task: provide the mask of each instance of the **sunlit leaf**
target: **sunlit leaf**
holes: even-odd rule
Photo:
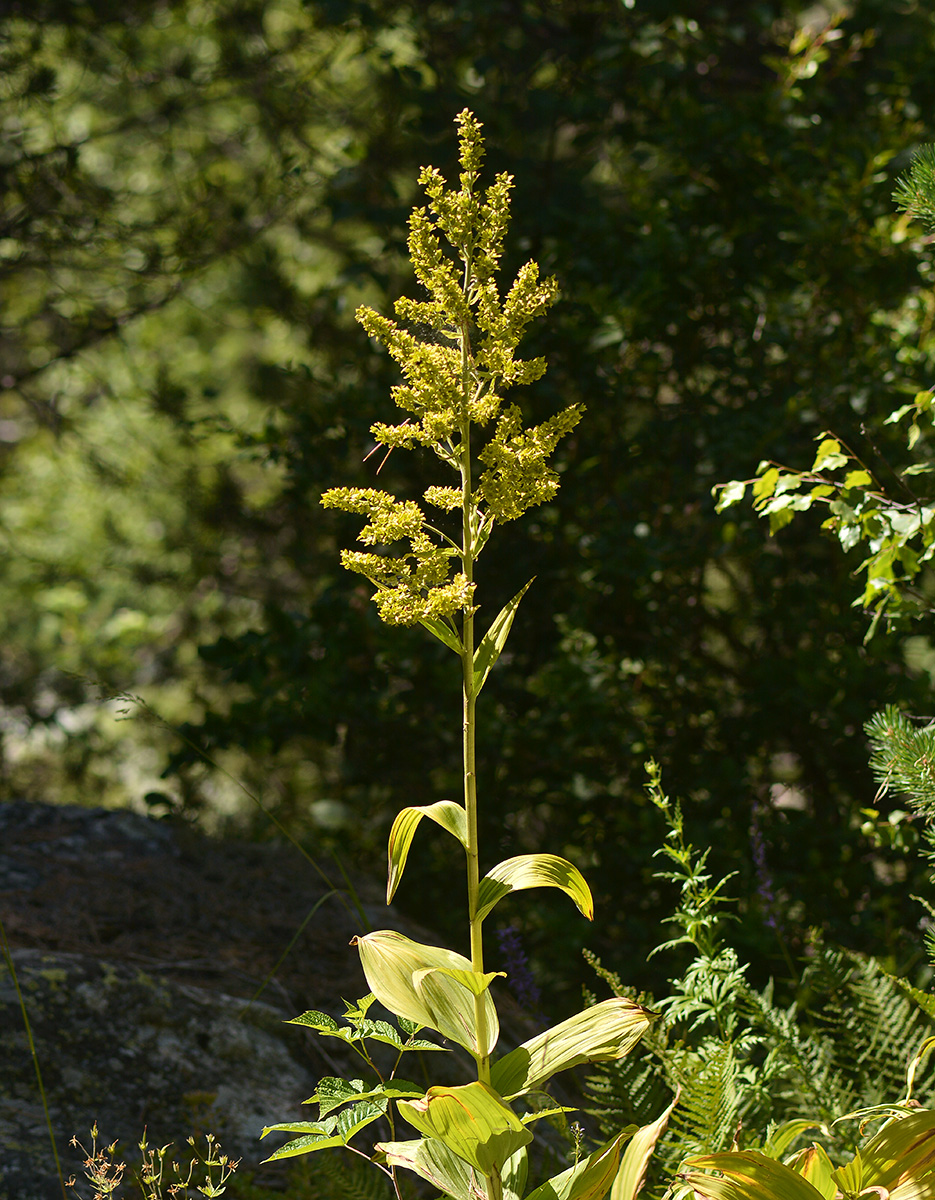
[[[467,1162],[455,1155],[442,1143],[432,1138],[422,1138],[418,1140],[377,1143],[375,1149],[385,1156],[387,1164],[411,1170],[429,1183],[444,1195],[457,1200],[486,1200],[487,1192],[485,1180],[476,1173]]]
[[[508,637],[512,623],[521,600],[534,580],[530,580],[502,609],[487,632],[474,654],[473,667],[473,688],[475,697],[480,692],[492,667],[500,655]]]
[[[513,891],[537,887],[556,887],[567,893],[586,918],[593,919],[593,901],[589,887],[578,869],[566,860],[552,854],[528,854],[505,860],[496,866],[480,881],[477,916],[482,921],[502,898]]]
[[[631,1136],[636,1127],[632,1125],[587,1158],[555,1176],[529,1194],[526,1200],[603,1200],[618,1172],[622,1145],[627,1138]]]
[[[421,1099],[411,1101],[401,1100],[398,1105],[399,1113],[422,1134],[440,1140],[454,1153],[485,1175],[500,1169],[509,1157],[532,1140],[532,1134],[492,1088],[476,1080],[470,1084],[453,1087],[432,1086]]]
[[[457,634],[441,619],[424,618],[419,622],[440,641],[457,654],[463,653],[463,646]]]
[[[509,1098],[539,1087],[558,1072],[586,1062],[606,1061],[621,1058],[634,1047],[657,1014],[625,998],[612,998],[583,1011],[529,1040],[494,1064],[491,1069],[491,1085],[503,1096]]]
[[[394,1013],[418,1024],[434,1029],[474,1054],[478,1053],[474,1014],[474,996],[461,984],[446,976],[421,975],[418,988],[414,979],[418,973],[440,968],[471,972],[470,960],[452,951],[415,942],[394,931],[378,931],[355,939],[368,985],[384,1006]],[[492,1037],[495,1041],[499,1026],[492,998],[486,992],[482,1001],[488,1029],[488,1040]]]
[[[422,818],[427,817],[456,838],[463,846],[467,846],[467,830],[465,809],[454,801],[441,801],[427,806],[415,806],[404,808],[395,818],[388,838],[388,877],[386,903],[390,903],[402,877],[413,837]]]
[[[671,1103],[655,1121],[637,1130],[628,1143],[621,1157],[620,1164],[609,1195],[609,1200],[634,1200],[645,1180],[649,1162],[659,1139],[666,1130],[670,1116],[679,1100],[680,1089]]]
[[[703,1174],[695,1170],[680,1174],[680,1180],[692,1188],[697,1200],[824,1200],[822,1192],[789,1167],[755,1151],[745,1151],[694,1157],[687,1160],[684,1166],[719,1171],[719,1176]]]

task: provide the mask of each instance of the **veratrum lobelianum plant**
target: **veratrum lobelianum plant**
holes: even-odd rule
[[[558,1109],[543,1108],[542,1090],[555,1073],[582,1063],[617,1059],[632,1049],[655,1015],[633,1001],[617,997],[597,1003],[498,1058],[499,1022],[489,985],[498,973],[485,970],[482,926],[499,901],[513,891],[541,886],[561,888],[590,920],[593,907],[588,883],[571,863],[552,854],[525,854],[502,861],[481,877],[476,780],[475,712],[478,696],[505,643],[525,588],[506,605],[475,645],[476,604],[474,566],[494,527],[555,496],[559,481],[547,458],[581,417],[575,405],[535,427],[523,428],[521,409],[503,401],[509,386],[534,382],[545,370],[544,359],[520,360],[514,354],[527,324],[555,302],[558,286],[529,261],[501,301],[496,276],[509,214],[510,175],[500,174],[483,193],[477,189],[483,150],[480,124],[467,109],[459,115],[460,187],[456,191],[430,166],[419,175],[429,206],[411,212],[408,246],[415,274],[428,299],[396,301],[396,316],[416,332],[363,306],[356,316],[367,332],[384,344],[400,366],[405,381],[393,389],[393,401],[409,415],[400,424],[372,426],[377,443],[388,448],[428,447],[450,472],[447,482],[425,490],[424,504],[450,515],[451,535],[430,522],[425,505],[369,488],[333,488],[323,495],[322,504],[366,517],[359,541],[368,549],[342,552],[343,565],[372,581],[379,615],[388,625],[422,625],[459,659],[463,689],[463,804],[450,800],[401,810],[389,832],[387,904],[401,881],[416,828],[425,816],[449,834],[465,855],[469,957],[383,929],[354,939],[371,994],[348,1008],[343,1026],[324,1012],[308,1012],[294,1022],[347,1042],[366,1065],[370,1079],[324,1078],[308,1102],[319,1104],[319,1120],[269,1127],[298,1135],[270,1157],[276,1160],[339,1145],[365,1155],[350,1139],[376,1120],[386,1120],[393,1140],[378,1142],[366,1156],[391,1177],[398,1196],[404,1167],[456,1200],[599,1200],[614,1186],[614,1200],[633,1200],[668,1113],[642,1130],[633,1125],[561,1173],[527,1192],[527,1151],[533,1121]],[[417,1034],[429,1029],[471,1054],[477,1079],[462,1085],[421,1087],[397,1077],[398,1062],[406,1051],[444,1048]],[[392,1067],[381,1070],[369,1043],[393,1047]],[[395,1016],[399,1027],[367,1016],[375,999]],[[476,430],[493,427],[488,440],[475,454]],[[399,1117],[421,1136],[401,1141]],[[391,554],[386,548],[402,540],[409,546]]]

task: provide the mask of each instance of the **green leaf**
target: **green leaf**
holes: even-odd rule
[[[773,1130],[763,1147],[763,1151],[768,1157],[780,1159],[794,1141],[805,1131],[815,1129],[827,1132],[826,1128],[819,1122],[807,1119],[792,1119],[783,1123]]]
[[[263,1128],[261,1138],[274,1131],[301,1133],[301,1137],[285,1144],[264,1161],[268,1162],[309,1153],[337,1146],[345,1146],[355,1134],[384,1115],[386,1104],[366,1101],[355,1105],[334,1117],[329,1117],[320,1122],[283,1123]]]
[[[326,1077],[321,1080],[315,1093],[303,1103],[318,1103],[320,1107],[319,1120],[323,1119],[332,1110],[352,1101],[358,1101],[374,1099],[383,1103],[384,1112],[387,1100],[405,1098],[411,1099],[424,1094],[424,1088],[404,1080],[394,1079],[386,1083],[367,1088],[363,1080],[354,1080],[348,1081],[333,1077]]]
[[[534,576],[504,607],[492,624],[475,652],[473,662],[473,689],[475,697],[479,694],[492,667],[500,655],[508,637],[513,620],[521,600],[534,580]]]
[[[456,1200],[487,1200],[487,1191],[484,1180],[480,1179],[465,1161],[454,1154],[441,1142],[430,1137],[410,1141],[400,1142],[377,1143],[375,1149],[385,1155],[386,1161],[390,1166],[399,1166],[413,1171],[443,1194]]]
[[[430,970],[453,979],[469,990],[472,995],[481,995],[487,990],[493,980],[498,977],[506,977],[506,972],[498,971],[484,973],[446,968],[431,968]],[[414,980],[418,989],[420,977],[428,972],[417,972]]]
[[[720,513],[727,508],[743,499],[747,484],[743,481],[735,480],[713,488],[713,492],[718,495],[715,512]]]
[[[658,1141],[666,1129],[672,1112],[679,1100],[680,1088],[672,1102],[655,1121],[637,1130],[629,1142],[623,1155],[609,1195],[609,1200],[634,1200],[645,1180],[649,1162]]]
[[[694,1171],[680,1175],[680,1180],[689,1186],[698,1200],[825,1200],[820,1191],[792,1169],[756,1151],[747,1151],[689,1158],[684,1165],[691,1168],[702,1168],[721,1172],[720,1176],[705,1175]]]
[[[354,939],[368,985],[385,1007],[399,1016],[436,1030],[474,1054],[478,1054],[473,994],[456,980],[435,974],[424,974],[427,969],[439,968],[471,971],[471,961],[452,951],[415,942],[394,931],[378,931]],[[482,1053],[489,1053],[495,1044],[499,1030],[496,1008],[487,992],[483,999],[488,1031],[487,1046]],[[413,977],[420,972],[424,972],[418,988]]]
[[[532,1134],[492,1088],[478,1080],[466,1085],[450,1087],[440,1086],[430,1087],[423,1098],[411,1101],[401,1100],[398,1104],[399,1113],[422,1134],[440,1141],[459,1157],[485,1175],[498,1172],[509,1157],[532,1140]]]
[[[420,619],[419,623],[423,626],[439,640],[458,655],[463,654],[463,646],[456,632],[441,619],[433,618]]]
[[[843,453],[841,445],[835,438],[824,438],[820,444],[812,468],[813,472],[823,470],[833,470],[845,466],[849,460],[849,456]]]
[[[834,1167],[825,1150],[816,1143],[800,1152],[787,1162],[788,1166],[814,1186],[821,1194],[824,1200],[834,1200],[838,1189],[834,1179]]]
[[[503,1200],[522,1200],[526,1185],[528,1170],[528,1152],[526,1147],[522,1147],[508,1158],[501,1171]]]
[[[574,1166],[551,1178],[527,1196],[525,1200],[603,1200],[618,1171],[622,1144],[637,1127],[633,1126],[619,1133],[614,1139]]]
[[[567,860],[551,854],[528,854],[505,860],[496,866],[479,882],[477,918],[483,920],[502,898],[513,891],[537,887],[556,887],[566,892],[587,919],[593,919],[593,901],[589,887],[580,872]]]
[[[766,470],[762,476],[753,483],[752,487],[754,500],[755,502],[764,501],[773,495],[774,490],[779,477],[779,470],[773,466]]]
[[[843,483],[843,489],[869,486],[873,483],[871,475],[865,470],[859,469],[848,472]]]
[[[388,840],[388,878],[386,902],[390,903],[402,877],[413,837],[422,818],[427,817],[448,832],[466,848],[467,844],[467,830],[465,809],[454,801],[441,801],[430,805],[407,807],[398,814],[393,823]]]
[[[910,1182],[919,1182],[935,1168],[935,1111],[922,1110],[890,1122],[862,1147],[860,1152],[863,1168],[862,1187],[880,1187],[892,1192],[898,1186]],[[925,1196],[935,1195],[935,1178],[925,1179],[930,1186]],[[913,1192],[913,1200],[921,1200],[922,1192]]]
[[[529,1040],[494,1064],[491,1069],[491,1084],[500,1094],[509,1099],[539,1087],[558,1072],[586,1062],[607,1061],[623,1057],[635,1046],[649,1025],[658,1015],[625,998],[612,998],[583,1011]]]

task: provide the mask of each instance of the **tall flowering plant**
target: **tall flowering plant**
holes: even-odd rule
[[[319,1104],[319,1120],[270,1127],[299,1135],[271,1156],[279,1159],[341,1145],[368,1157],[400,1186],[399,1169],[412,1171],[455,1200],[597,1200],[614,1186],[614,1200],[632,1200],[665,1119],[641,1130],[631,1127],[553,1178],[527,1191],[528,1151],[534,1121],[558,1110],[542,1105],[542,1091],[555,1073],[579,1064],[622,1057],[634,1047],[655,1014],[624,998],[612,998],[579,1013],[499,1056],[499,1020],[490,985],[499,973],[484,968],[484,923],[502,898],[521,889],[552,887],[564,891],[588,920],[594,915],[590,889],[577,867],[559,856],[543,853],[512,856],[481,874],[476,763],[476,705],[489,673],[502,651],[527,584],[479,635],[474,567],[496,526],[555,496],[559,482],[548,456],[582,416],[573,405],[537,426],[524,427],[521,409],[503,398],[510,386],[530,384],[546,371],[543,358],[520,360],[515,351],[528,324],[555,303],[556,280],[541,279],[535,262],[524,265],[502,298],[496,276],[508,223],[512,177],[501,173],[485,191],[477,186],[484,151],[480,124],[467,109],[458,116],[461,173],[457,190],[430,166],[419,175],[429,203],[412,211],[409,224],[410,260],[425,297],[396,301],[396,321],[363,306],[356,317],[371,336],[382,342],[401,368],[402,381],[391,393],[405,420],[371,427],[377,443],[391,449],[424,447],[438,457],[448,478],[426,490],[420,503],[373,488],[333,487],[321,502],[366,518],[358,540],[366,549],[342,551],[342,564],[371,581],[380,618],[390,625],[422,625],[458,658],[463,692],[463,798],[402,809],[389,834],[387,904],[401,881],[417,827],[426,817],[444,830],[465,856],[468,957],[442,947],[420,944],[390,929],[369,933],[354,939],[370,994],[347,1010],[343,1024],[319,1011],[295,1019],[323,1036],[340,1037],[361,1057],[370,1079],[323,1079],[309,1102]],[[421,1087],[398,1077],[398,1066],[406,1051],[445,1049],[432,1034],[469,1052],[475,1079],[462,1085]],[[391,1140],[377,1142],[368,1154],[351,1140],[381,1117],[390,1124]],[[367,1015],[376,1000],[396,1018],[396,1025]],[[372,1051],[373,1043],[391,1047],[389,1068]],[[403,1140],[400,1119],[421,1136]]]

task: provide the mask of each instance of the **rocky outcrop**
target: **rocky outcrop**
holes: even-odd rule
[[[313,1115],[298,1107],[322,1074],[341,1073],[347,1065],[301,1029],[282,1022],[308,1007],[326,1008],[366,990],[349,940],[364,923],[346,895],[337,895],[294,848],[215,842],[188,830],[124,812],[16,803],[0,805],[0,908],[31,1023],[65,1174],[80,1174],[80,1155],[67,1144],[74,1133],[84,1140],[95,1121],[104,1142],[120,1139],[121,1152],[129,1161],[145,1127],[151,1145],[183,1141],[191,1133],[213,1131],[230,1154],[255,1165],[271,1148],[257,1140],[263,1125]],[[0,969],[0,1200],[45,1200],[61,1196],[19,1006],[9,970]],[[372,924],[386,923],[380,898],[362,884],[364,917]]]

